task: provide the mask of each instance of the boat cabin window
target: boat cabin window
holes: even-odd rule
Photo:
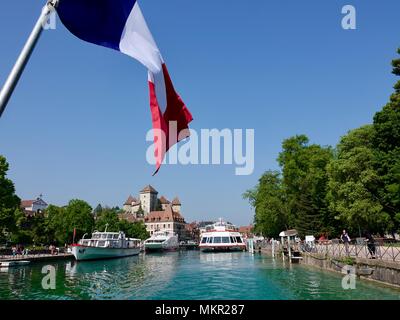
[[[100,247],[104,247],[105,245],[105,241],[98,241],[98,246]]]
[[[222,243],[230,243],[230,238],[228,237],[222,237]]]
[[[207,239],[207,243],[212,243],[213,238],[212,237],[208,237]]]
[[[213,243],[221,243],[221,237],[215,237],[214,236]]]
[[[93,239],[100,239],[100,234],[93,234]]]
[[[207,241],[207,238],[205,237],[204,237],[201,242],[204,243],[208,242]]]
[[[237,244],[238,243],[242,243],[242,241],[241,237],[237,236],[236,239]]]
[[[101,239],[107,239],[107,234],[102,234],[101,237]]]
[[[114,236],[113,234],[113,239],[118,239],[118,236],[120,235],[116,234]]]
[[[234,237],[230,237],[230,239],[231,243],[235,243],[236,242]]]

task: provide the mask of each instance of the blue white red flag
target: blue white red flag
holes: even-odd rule
[[[143,64],[148,70],[148,77],[150,93],[150,106],[153,124],[153,128],[164,133],[165,140],[155,133],[154,140],[156,164],[156,172],[158,171],[164,158],[165,154],[172,145],[189,135],[188,129],[185,137],[178,134],[189,127],[187,126],[193,119],[191,114],[180,97],[176,92],[161,54],[147,25],[137,1],[133,0],[59,0],[57,11],[62,22],[68,30],[80,39],[99,45],[117,50],[134,58]],[[169,139],[169,122],[175,122],[179,139]]]

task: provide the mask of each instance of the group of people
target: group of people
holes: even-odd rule
[[[55,245],[50,245],[49,248],[51,255],[57,255],[58,253],[58,251]]]
[[[375,260],[376,251],[376,247],[375,240],[370,232],[366,232],[365,235],[364,241],[366,242],[368,251],[371,258]],[[349,244],[351,243],[351,239],[347,231],[343,230],[342,234],[340,236],[340,240],[344,245],[345,247],[346,255],[349,256]],[[318,240],[319,244],[326,244],[330,243],[327,236],[323,233],[319,238]]]
[[[13,256],[22,255],[27,255],[29,254],[29,250],[22,245],[17,245],[12,247],[12,254]]]
[[[20,255],[28,255],[29,253],[29,249],[24,247],[23,245],[13,245],[11,249],[13,257]],[[53,245],[53,244],[49,246],[49,250],[51,255],[56,255],[59,253],[58,250],[55,245]]]
[[[366,232],[365,237],[365,241],[367,244],[368,251],[372,259],[375,259],[376,251],[376,246],[375,241],[371,233],[370,232]],[[349,254],[349,244],[351,241],[351,239],[346,230],[343,230],[343,231],[341,235],[340,240],[344,243],[347,257]]]

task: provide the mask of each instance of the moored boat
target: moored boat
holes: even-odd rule
[[[203,252],[230,251],[246,251],[246,245],[241,235],[238,230],[235,226],[220,219],[219,221],[213,224],[206,227],[206,231],[201,234],[201,238],[200,242],[199,247]]]
[[[144,241],[144,245],[145,251],[149,252],[150,251],[166,251],[177,250],[179,247],[178,236],[172,232],[170,231],[157,231],[148,239]]]
[[[99,232],[95,231],[90,239],[81,239],[77,244],[72,244],[72,253],[77,261],[87,260],[92,260],[116,258],[138,255],[140,252],[140,247],[141,239],[127,238],[123,232]]]

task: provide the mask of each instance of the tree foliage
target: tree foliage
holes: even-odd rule
[[[326,167],[332,157],[332,150],[328,147],[322,147],[318,145],[309,145],[309,140],[307,136],[303,135],[299,135],[285,140],[282,145],[283,149],[278,158],[278,161],[282,169],[283,179],[283,185],[286,195],[288,210],[289,226],[297,229],[301,235],[312,234],[316,234],[333,231],[325,228],[331,219],[329,214],[328,207],[326,200],[327,178]]]
[[[143,222],[130,222],[124,219],[120,220],[118,216],[118,212],[115,208],[111,209],[105,207],[99,215],[95,226],[97,231],[104,231],[107,225],[107,231],[116,232],[123,231],[127,237],[142,239],[143,240],[149,238],[149,235]]]
[[[371,144],[373,129],[373,125],[369,125],[350,131],[347,135],[343,137],[337,147],[337,157],[328,165],[329,183],[329,187],[328,198],[330,202],[330,208],[337,218],[345,223],[346,228],[351,229],[355,232],[362,230],[378,231],[380,232],[389,227],[390,220],[376,195],[376,191],[381,179],[378,175],[374,167],[375,156]]]
[[[268,171],[260,178],[257,186],[253,189],[247,191],[243,196],[244,198],[249,200],[250,204],[255,208],[254,226],[254,230],[258,233],[268,237],[276,237],[287,225],[287,212],[285,206],[285,200],[282,185],[282,181],[280,177],[280,173],[275,171]]]
[[[64,207],[59,207],[51,205],[47,208],[45,214],[47,218],[46,229],[49,234],[53,235],[53,239],[50,240],[59,244],[70,243],[72,242],[74,229],[76,230],[76,239],[80,238],[85,234],[89,234],[93,231],[94,225],[94,218],[92,214],[92,209],[89,204],[82,200],[75,199],[70,201],[68,205]]]
[[[309,144],[308,138],[304,135],[295,136],[283,141],[282,150],[277,160],[282,170],[282,179],[279,172],[268,172],[263,175],[254,189],[247,191],[244,195],[255,209],[255,222],[258,232],[274,237],[282,226],[282,221],[273,217],[283,217],[287,227],[298,229],[301,235],[322,233],[335,234],[342,228],[350,229],[354,234],[364,230],[383,233],[400,231],[400,80],[394,85],[395,91],[387,105],[373,117],[373,123],[351,131],[342,138],[335,149]],[[400,59],[392,60],[393,74],[400,76]]]
[[[0,155],[0,241],[4,242],[12,233],[17,231],[16,224],[16,217],[20,212],[20,201],[19,197],[15,193],[15,188],[13,182],[7,178],[7,173],[9,169],[9,165],[5,158]]]

